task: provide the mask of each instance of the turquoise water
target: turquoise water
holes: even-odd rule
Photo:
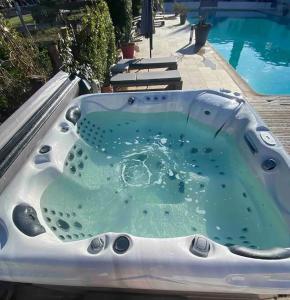
[[[240,244],[255,248],[266,248],[274,246],[289,246],[288,229],[272,200],[246,164],[229,138],[221,133],[214,139],[215,131],[191,120],[186,125],[186,115],[179,113],[166,113],[144,114],[105,112],[96,112],[88,115],[78,123],[78,132],[81,137],[69,151],[62,172],[45,190],[41,199],[42,212],[49,227],[61,240],[68,241],[83,239],[105,232],[124,232],[138,236],[159,238],[185,236],[197,233],[203,234],[223,244]]]
[[[276,17],[260,14],[256,17],[219,17],[213,16],[209,17],[209,22],[214,24],[209,36],[209,41],[214,47],[236,70],[248,83],[256,92],[263,94],[274,94],[279,95],[286,94],[290,94],[290,20],[284,17]],[[196,22],[192,17],[191,22]]]

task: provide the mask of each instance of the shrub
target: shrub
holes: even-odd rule
[[[142,4],[141,5],[141,0],[132,0],[132,13],[134,17],[137,16],[139,16],[141,12]]]
[[[140,0],[132,0],[132,13],[134,17],[140,15],[142,10],[142,1]],[[164,1],[162,0],[152,0],[153,4],[153,10],[156,11],[163,11]]]
[[[24,102],[33,92],[31,83],[31,79],[37,77],[44,82],[48,76],[48,72],[42,64],[44,62],[43,57],[44,53],[41,54],[31,39],[20,36],[9,24],[0,13],[0,122],[1,122]]]
[[[32,9],[31,14],[35,22],[39,24],[40,23],[42,23],[55,24],[57,20],[57,11],[54,7],[48,6],[39,5]]]
[[[173,8],[173,12],[174,10],[175,15],[181,14],[184,9],[186,9],[186,8],[183,4],[179,3],[174,3]]]
[[[19,70],[23,75],[28,77],[33,75],[41,75],[45,77],[47,74],[45,70],[41,67],[38,49],[34,43],[30,38],[24,38],[17,32],[13,29],[0,13],[0,45],[2,56],[6,56],[11,66]]]
[[[111,17],[115,28],[115,33],[117,41],[120,41],[125,34],[126,38],[128,38],[131,33],[132,29],[132,20],[133,22],[132,13],[132,0],[106,0],[109,8]]]
[[[162,0],[153,0],[153,2],[154,10],[159,11],[159,10],[163,11],[164,1]]]
[[[65,70],[70,73],[76,73],[80,72],[82,76],[90,80],[93,79],[97,79],[102,83],[109,81],[109,71],[110,67],[116,60],[116,51],[114,29],[107,4],[104,0],[99,0],[98,2],[90,7],[87,7],[81,22],[80,28],[77,32],[71,28],[67,29],[64,35],[60,40],[60,51],[63,61]]]

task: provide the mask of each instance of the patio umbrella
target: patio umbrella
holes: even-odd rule
[[[154,25],[152,7],[152,1],[154,0],[143,0],[142,5],[141,25],[141,35],[148,39],[149,37],[150,41],[150,58],[152,57],[152,53],[151,52],[153,48],[153,41]]]

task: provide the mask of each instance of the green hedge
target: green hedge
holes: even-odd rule
[[[109,8],[111,17],[115,28],[115,32],[117,41],[120,41],[122,38],[129,39],[132,28],[132,0],[106,0],[107,3]]]
[[[64,37],[60,41],[60,48],[65,70],[70,73],[81,72],[83,76],[89,79],[97,79],[102,83],[107,83],[109,80],[109,71],[110,67],[116,60],[116,52],[114,28],[106,2],[103,0],[99,0],[97,3],[87,8],[81,22],[81,26],[80,30],[73,32],[73,29],[68,29]]]
[[[132,0],[132,13],[134,17],[139,16],[141,14],[141,10],[142,6],[141,0]]]

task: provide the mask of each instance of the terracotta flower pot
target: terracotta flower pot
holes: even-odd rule
[[[134,56],[135,44],[133,43],[126,43],[128,44],[123,44],[121,45],[121,49],[123,54],[123,58],[125,59],[129,59],[134,58]]]
[[[110,85],[105,85],[107,86],[102,86],[101,88],[101,92],[104,93],[112,93],[113,91],[113,87]]]

